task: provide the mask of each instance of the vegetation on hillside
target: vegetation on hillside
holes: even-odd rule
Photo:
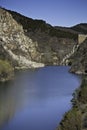
[[[39,31],[42,32],[46,33],[48,36],[55,37],[64,38],[68,38],[76,40],[77,38],[77,34],[76,34],[72,32],[67,31],[66,29],[64,30],[59,29],[54,27],[49,24],[48,24],[43,20],[39,20],[35,19],[35,20],[31,18],[26,17],[16,12],[8,10],[6,10],[10,12],[8,13],[11,13],[13,17],[17,22],[23,26],[23,29],[27,31],[28,32],[35,32],[35,33]]]
[[[83,78],[82,83],[80,87],[76,92],[74,96],[73,103],[73,107],[69,112],[65,113],[65,115],[58,128],[58,130],[87,130],[87,76],[83,76]]]
[[[80,90],[78,94],[78,101],[83,104],[87,104],[87,81],[86,77],[84,78],[83,79],[82,84]]]
[[[60,128],[59,126],[58,130],[81,130],[82,124],[82,119],[81,121],[82,116],[80,111],[79,111],[75,108],[73,108],[73,109],[69,111],[69,112],[65,114],[64,118],[60,124]]]
[[[29,32],[33,32],[37,33],[38,31],[43,32],[52,37],[67,38],[73,39],[76,40],[78,36],[79,33],[87,34],[87,25],[86,23],[75,25],[77,26],[69,27],[70,28],[62,27],[57,27],[59,26],[54,27],[49,24],[47,24],[44,20],[40,20],[29,18],[18,13],[13,11],[7,10],[5,11],[9,11],[7,12],[11,13],[12,17],[20,24],[24,27],[22,28],[29,33]],[[2,8],[1,6],[0,8]]]
[[[87,23],[83,23],[76,25],[70,28],[73,30],[79,32],[77,33],[87,34]]]
[[[68,38],[76,40],[78,36],[79,35],[69,32],[58,29],[54,28],[51,28],[49,32],[50,36],[54,36],[62,38]]]
[[[8,61],[4,60],[0,60],[0,81],[2,81],[9,80],[13,75],[13,68],[9,63]]]

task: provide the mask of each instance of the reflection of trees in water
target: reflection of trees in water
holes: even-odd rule
[[[9,83],[0,83],[0,125],[4,124],[4,123],[9,121],[13,116],[15,112],[16,108],[16,103],[15,98],[16,94],[15,97],[13,93],[12,94],[13,89],[12,91],[13,87],[11,90],[11,87],[9,87]]]
[[[9,121],[12,117],[14,113],[14,109],[15,111],[14,106],[13,99],[9,99],[7,98],[6,100],[0,99],[0,125],[2,125],[4,123]],[[4,103],[3,104],[3,102],[4,102]]]

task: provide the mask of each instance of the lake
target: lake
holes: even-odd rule
[[[70,68],[71,67],[57,66],[48,66],[50,67],[46,67],[32,70],[20,71],[16,72],[14,80],[6,82],[7,83],[0,83],[0,130],[55,130],[59,123],[63,117],[64,113],[68,111],[72,106],[71,102],[70,102],[72,98],[72,95],[76,88],[78,88],[81,82],[81,81],[80,77],[74,74],[72,74],[68,72]]]

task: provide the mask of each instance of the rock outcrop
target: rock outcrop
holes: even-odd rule
[[[4,58],[7,58],[6,56],[7,54],[8,56],[8,60],[12,60],[12,64],[13,64],[14,68],[26,68],[41,67],[45,65],[42,63],[32,61],[32,55],[35,55],[37,57],[39,55],[37,51],[36,50],[37,46],[38,46],[36,42],[34,42],[28,37],[24,35],[24,31],[22,26],[15,21],[12,16],[9,12],[3,9],[0,9],[0,46],[2,46],[2,50],[1,51],[6,53],[6,55],[3,52],[1,55],[4,55]]]
[[[70,61],[72,65],[71,66],[70,72],[73,72],[79,74],[87,74],[87,38],[78,48],[76,52],[74,53],[72,57],[70,57],[69,61]]]
[[[70,57],[76,52],[79,46],[79,44],[75,44],[77,45],[74,45],[71,51],[71,52],[66,55],[65,56],[61,62],[60,61],[60,65],[71,65],[70,61]]]

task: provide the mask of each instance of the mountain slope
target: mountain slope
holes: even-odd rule
[[[70,28],[73,30],[79,33],[83,34],[87,34],[87,23],[81,23],[77,25],[76,25]]]
[[[78,39],[78,34],[81,33],[85,32],[86,34],[87,28],[87,24],[83,24],[77,25],[73,27],[69,28],[63,27],[54,27],[46,23],[45,21],[41,20],[35,20],[31,18],[26,17],[16,12],[5,9],[0,7],[0,58],[1,60],[5,60],[9,62],[11,66],[15,69],[23,69],[41,67],[47,65],[60,65],[64,57],[72,52],[72,48],[76,45],[77,45]]]
[[[72,33],[73,34],[67,32],[56,29],[42,20],[34,20],[21,15],[21,14],[8,10],[1,8],[0,9],[1,18],[0,23],[0,37],[2,45],[2,48],[6,54],[2,53],[3,56],[1,57],[7,58],[7,54],[8,56],[8,60],[12,59],[12,63],[15,68],[19,67],[24,68],[24,67],[27,68],[35,67],[35,64],[39,63],[40,61],[40,64],[36,65],[37,66],[49,65],[54,65],[52,64],[58,65],[64,56],[71,51],[72,47],[76,44],[77,40],[75,37],[77,37],[77,35]],[[23,62],[24,60],[25,62],[25,63]]]

